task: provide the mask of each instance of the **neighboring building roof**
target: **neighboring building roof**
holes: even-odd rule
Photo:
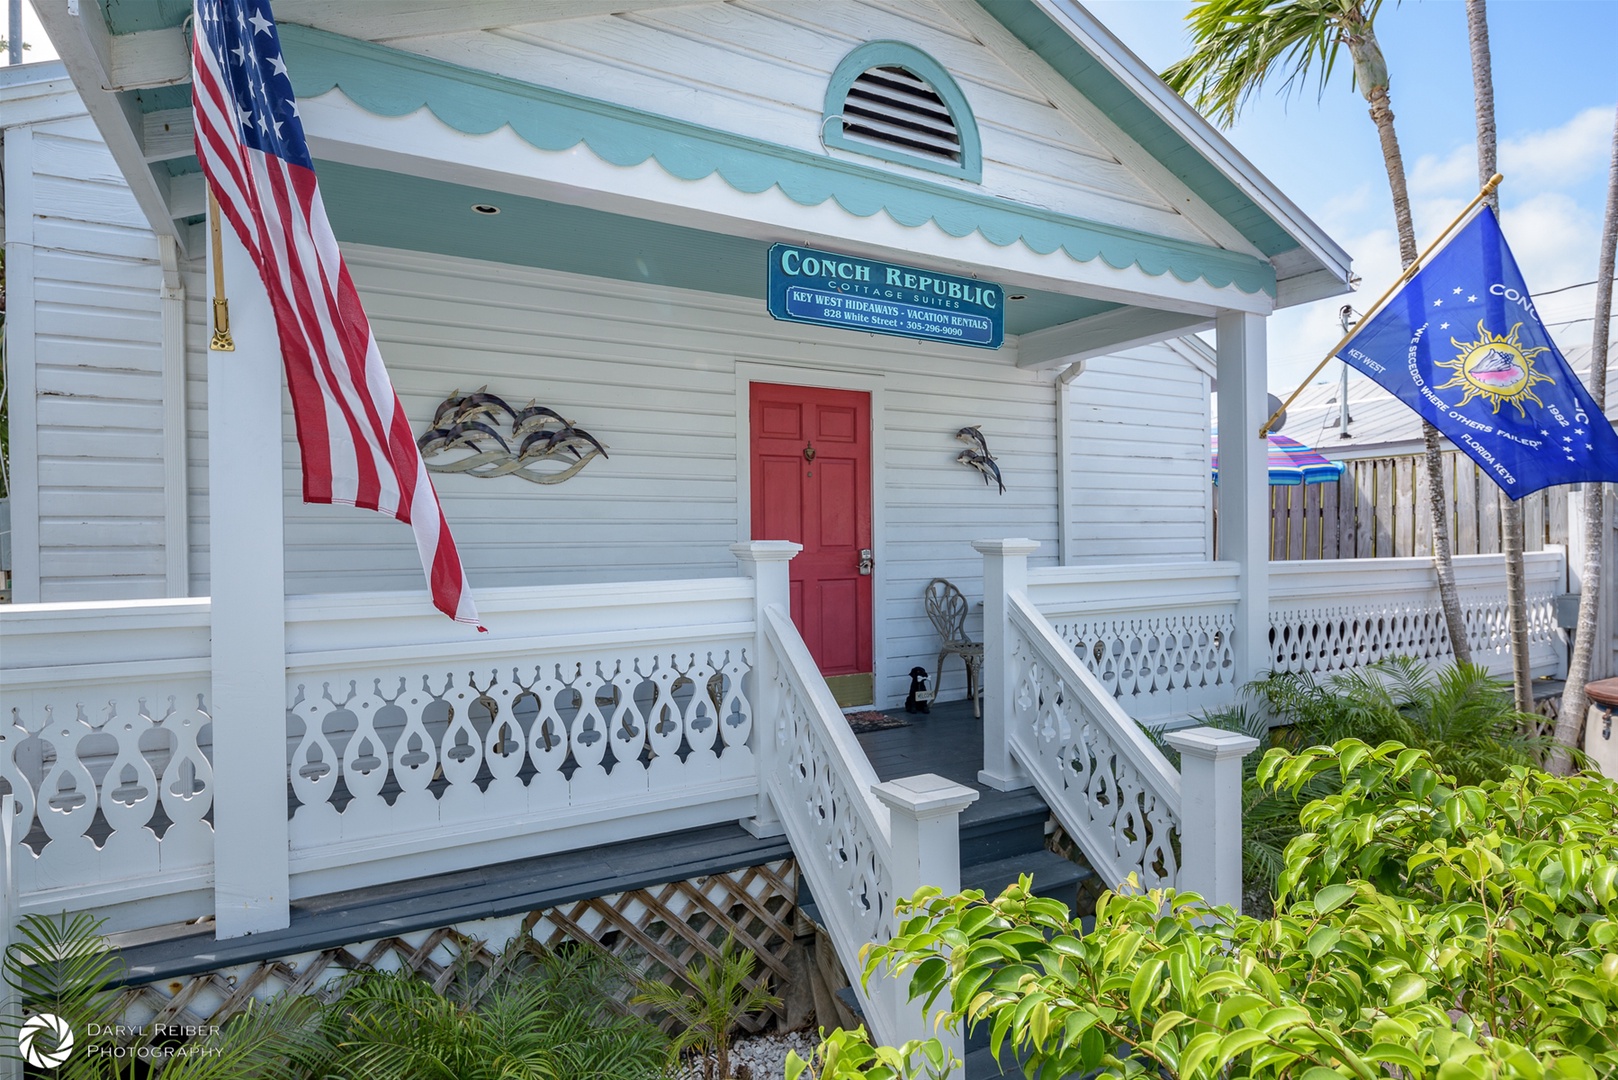
[[[1342,438],[1339,430],[1341,369],[1335,368],[1328,377],[1307,387],[1289,409],[1283,431],[1288,435],[1312,446],[1333,459],[1396,455],[1418,452],[1422,446],[1421,417],[1370,379],[1356,372],[1350,372],[1348,401],[1350,411],[1349,438]],[[1610,344],[1605,396],[1608,417],[1618,419],[1618,363],[1618,337]],[[1592,349],[1589,343],[1566,350],[1566,358],[1587,386]]]

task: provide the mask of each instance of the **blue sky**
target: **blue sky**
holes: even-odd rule
[[[1492,0],[1488,6],[1500,151],[1502,224],[1548,324],[1586,320],[1552,328],[1563,348],[1590,341],[1592,288],[1544,294],[1594,279],[1618,86],[1618,4],[1608,0]],[[1312,83],[1284,97],[1279,85],[1254,95],[1227,137],[1354,257],[1361,308],[1380,294],[1399,269],[1391,203],[1377,138],[1362,96],[1350,87],[1347,51],[1322,97]],[[1474,107],[1464,5],[1461,0],[1385,0],[1376,29],[1390,68],[1390,97],[1410,184],[1418,241],[1423,247],[1477,191]],[[1085,5],[1146,62],[1159,71],[1188,51],[1183,19],[1191,5],[1181,0],[1091,0]],[[1283,312],[1270,321],[1271,389],[1288,393],[1340,337],[1336,313],[1343,300],[1335,299]]]

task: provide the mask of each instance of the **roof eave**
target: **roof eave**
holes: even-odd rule
[[[1292,267],[1277,266],[1279,308],[1350,292],[1351,257],[1249,161],[1212,125],[1076,0],[1030,0],[1135,96],[1154,110],[1173,130],[1221,171],[1225,177],[1292,236],[1311,257],[1307,260],[1292,260]]]

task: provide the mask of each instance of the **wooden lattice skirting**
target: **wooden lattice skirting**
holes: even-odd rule
[[[429,979],[441,991],[469,965],[486,970],[495,967],[506,944],[526,931],[539,943],[552,948],[569,941],[595,943],[640,968],[646,977],[685,984],[685,969],[701,956],[715,957],[727,932],[759,958],[751,984],[769,982],[777,994],[789,978],[788,955],[794,944],[797,886],[796,863],[787,860],[579,901],[508,917],[477,920],[285,957],[124,989],[115,1004],[123,1025],[134,1029],[155,1024],[206,1026],[223,1024],[253,1002],[284,994],[329,996],[336,980],[355,969],[409,970]],[[757,1032],[771,1020],[770,1012],[743,1018],[744,1029]]]

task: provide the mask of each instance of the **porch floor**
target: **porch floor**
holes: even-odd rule
[[[983,722],[973,716],[970,701],[964,700],[934,704],[930,714],[906,715],[902,709],[888,710],[886,714],[907,720],[908,726],[870,732],[856,736],[881,781],[924,773],[933,773],[978,790],[980,798],[961,813],[960,823],[963,833],[978,824],[1018,813],[1044,811],[1046,806],[1032,788],[1011,792],[998,791],[978,783],[978,775],[983,765]]]

